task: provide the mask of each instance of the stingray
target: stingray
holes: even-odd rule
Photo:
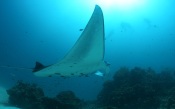
[[[104,22],[103,13],[101,9],[98,5],[96,5],[93,13],[90,19],[82,33],[79,38],[74,45],[70,50],[61,60],[56,63],[49,66],[45,66],[38,62],[36,62],[36,65],[34,69],[33,68],[34,75],[42,77],[52,76],[54,75],[58,75],[63,77],[80,76],[86,75],[97,72],[98,71],[105,71],[105,73],[108,73],[109,71],[109,64],[104,61],[105,44],[104,39]]]

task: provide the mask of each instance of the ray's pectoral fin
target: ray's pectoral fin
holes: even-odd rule
[[[89,21],[81,35],[75,44],[63,59],[55,64],[54,64],[50,66],[46,67],[39,63],[35,63],[37,64],[37,66],[34,71],[36,71],[34,74],[37,76],[48,76],[58,74],[61,76],[67,77],[72,76],[76,76],[87,75],[91,73],[95,72],[99,70],[106,70],[106,72],[109,72],[109,66],[104,60],[105,43],[104,42],[104,23],[103,14],[101,8],[97,5],[96,5],[93,13]]]

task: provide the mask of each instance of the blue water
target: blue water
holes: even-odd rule
[[[92,2],[85,0],[66,0],[62,1],[56,0],[0,0],[0,65],[6,65],[18,67],[32,68],[35,64],[35,61],[39,61],[46,65],[55,63],[63,57],[73,45],[80,35],[81,33],[80,29],[84,29],[92,13],[95,6],[94,2]],[[105,42],[106,46],[105,53],[105,60],[111,64],[111,68],[110,73],[111,77],[119,68],[125,66],[131,68],[138,66],[144,68],[151,67],[158,72],[165,68],[174,69],[175,67],[175,10],[174,6],[175,2],[174,0],[144,0],[148,2],[143,6],[128,10],[124,10],[120,9],[116,6],[110,7],[101,6],[104,14],[105,24]],[[72,90],[79,98],[89,100],[95,99],[100,90],[101,90],[104,79],[95,75],[88,77],[76,77],[65,79],[59,77],[45,78],[35,77],[31,72],[31,70],[24,70],[4,68],[0,68],[0,85],[9,88],[14,85],[16,81],[21,80],[32,83],[36,83],[45,90],[46,95],[51,96],[55,96],[58,92],[66,90]]]

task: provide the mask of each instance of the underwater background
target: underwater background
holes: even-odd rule
[[[164,69],[168,69],[174,72],[175,64],[175,10],[174,6],[175,2],[174,0],[142,0],[142,3],[135,5],[119,5],[112,3],[106,3],[102,0],[97,2],[92,0],[66,0],[62,1],[56,0],[1,0],[0,3],[0,66],[8,65],[9,66],[28,68],[33,68],[37,60],[45,65],[49,65],[55,63],[63,57],[74,44],[82,32],[81,29],[84,29],[93,11],[95,4],[99,4],[103,10],[105,27],[105,60],[112,65],[110,65],[110,77],[107,79],[112,79],[114,74],[119,68],[124,67],[131,69],[135,67],[147,68],[150,67],[159,73]],[[4,87],[8,89],[15,85],[18,80],[22,80],[28,83],[35,83],[44,90],[45,95],[52,97],[58,94],[58,92],[72,90],[78,98],[86,100],[94,100],[102,89],[105,78],[94,75],[90,75],[89,77],[73,77],[65,79],[60,77],[43,78],[34,76],[30,70],[24,69],[14,69],[1,67],[0,70],[0,86]]]

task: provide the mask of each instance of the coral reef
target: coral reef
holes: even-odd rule
[[[155,71],[150,68],[146,69],[142,69],[138,67],[134,67],[136,68],[130,70],[127,68],[122,68],[117,71],[114,76],[113,80],[105,82],[103,88],[99,94],[97,100],[98,98],[98,104],[102,107],[112,107],[118,109],[160,109],[158,108],[170,109],[175,106],[175,75],[170,71],[165,70],[160,73],[156,73]]]
[[[72,91],[67,91],[59,93],[56,97],[52,98],[51,98],[44,96],[44,93],[42,89],[38,87],[34,84],[30,84],[19,81],[16,86],[12,87],[11,89],[7,90],[7,92],[9,95],[9,104],[15,106],[20,107],[18,108],[29,109],[81,109],[82,106],[84,102],[77,98]]]
[[[56,97],[57,100],[63,104],[68,105],[72,105],[70,106],[75,107],[78,106],[76,105],[81,106],[83,102],[78,98],[77,98],[73,92],[71,91],[63,91],[65,92],[60,92]]]
[[[17,85],[8,90],[7,91],[8,95],[9,93],[9,102],[10,104],[21,108],[28,109],[37,109],[41,107],[42,98],[44,97],[44,93],[41,88],[38,87],[34,84],[22,83],[24,82],[20,81],[16,83],[18,84]]]
[[[20,81],[13,87],[6,92],[9,94],[9,105],[16,106],[23,109],[175,109],[175,73],[168,69],[166,69],[159,73],[155,72],[152,68],[143,69],[138,67],[131,69],[124,67],[118,70],[113,77],[113,80],[106,81],[103,85],[103,88],[99,94],[96,101],[87,101],[85,102],[76,97],[72,91],[64,91],[59,93],[55,97],[51,98],[45,96],[43,90],[34,84],[30,84]]]
[[[42,102],[44,108],[42,109],[81,109],[82,106],[78,104],[71,104],[64,102],[66,103],[58,101],[56,98],[51,98],[45,97]]]

